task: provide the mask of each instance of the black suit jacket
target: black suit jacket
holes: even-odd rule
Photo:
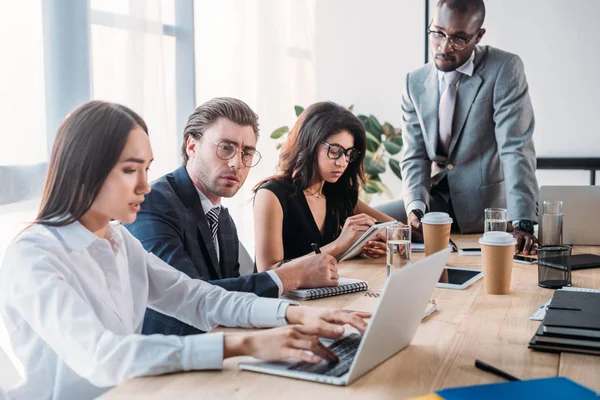
[[[266,272],[240,277],[238,257],[239,253],[239,241],[236,228],[226,208],[222,208],[219,217],[218,237],[220,252],[220,263],[217,256],[211,232],[196,189],[184,166],[160,178],[152,184],[152,191],[147,195],[135,222],[124,226],[139,240],[146,250],[153,253],[170,265],[194,279],[202,279],[231,291],[252,292],[263,297],[278,297],[278,286]],[[147,334],[157,333],[183,335],[202,333],[199,330],[178,320],[147,308],[142,333]]]

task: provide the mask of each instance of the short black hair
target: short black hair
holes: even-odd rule
[[[469,12],[474,12],[475,16],[479,22],[479,28],[483,25],[485,18],[485,6],[483,0],[439,0],[437,6],[438,8],[445,5],[452,10],[458,12],[462,14]]]

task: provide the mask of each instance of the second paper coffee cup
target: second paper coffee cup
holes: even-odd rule
[[[486,232],[479,240],[482,251],[482,262],[484,274],[484,288],[486,293],[491,294],[506,294],[510,292],[510,286],[513,263],[513,258],[516,241],[510,233],[502,232]]]

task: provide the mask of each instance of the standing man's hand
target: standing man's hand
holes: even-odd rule
[[[408,216],[407,220],[408,224],[412,227],[412,231],[411,233],[412,237],[412,241],[416,242],[421,243],[424,241],[423,236],[422,225],[418,217],[413,210]]]
[[[536,249],[539,243],[537,239],[532,233],[520,230],[513,230],[513,237],[517,240],[515,251],[517,253],[521,252],[527,255],[536,255]]]

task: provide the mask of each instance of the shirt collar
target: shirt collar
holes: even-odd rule
[[[213,204],[207,197],[198,187],[194,186],[195,187],[200,199],[203,210],[205,214],[213,208],[216,207],[221,207],[220,200],[217,204]]]
[[[470,77],[473,74],[474,70],[474,63],[475,51],[473,50],[471,55],[469,59],[464,64],[457,68],[455,70]],[[438,70],[438,79],[440,84],[442,80],[446,72],[445,72]]]
[[[70,249],[75,250],[81,250],[87,248],[96,240],[103,240],[86,228],[78,221],[75,221],[67,226],[53,227],[47,227],[51,230],[56,230]],[[120,248],[123,242],[123,239],[119,230],[119,222],[115,221],[109,223],[107,230],[106,238],[109,242],[115,251]]]

